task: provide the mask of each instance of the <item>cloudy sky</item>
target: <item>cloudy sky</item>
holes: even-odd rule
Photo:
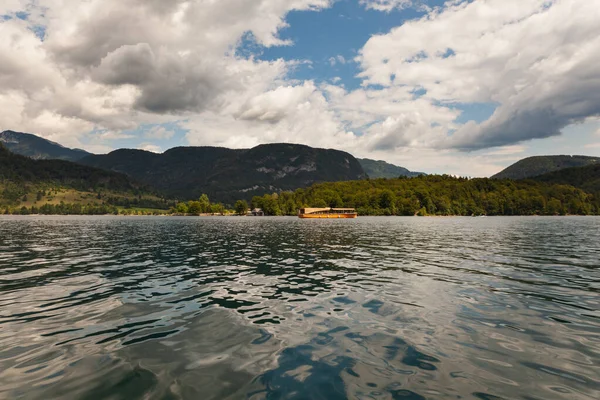
[[[540,154],[600,154],[600,0],[229,0],[0,0],[0,128],[38,134],[61,144],[100,153],[123,147],[160,151],[179,145],[207,145],[246,148],[262,143],[289,142],[346,150],[357,156],[381,159],[418,171],[487,177],[522,157]]]

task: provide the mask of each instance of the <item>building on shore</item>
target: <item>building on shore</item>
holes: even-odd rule
[[[255,208],[250,211],[249,211],[247,215],[250,216],[264,216],[264,211],[260,208]]]

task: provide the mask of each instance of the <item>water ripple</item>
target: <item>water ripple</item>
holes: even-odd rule
[[[595,399],[600,398],[600,218],[363,218],[353,221],[307,221],[290,218],[206,218],[0,217],[0,398],[227,399]]]

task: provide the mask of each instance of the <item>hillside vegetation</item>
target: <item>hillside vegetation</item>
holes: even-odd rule
[[[405,168],[391,164],[381,160],[363,159],[358,159],[365,172],[371,179],[386,178],[397,178],[402,176],[407,177],[412,177],[422,175],[425,173],[417,172],[413,172]]]
[[[581,167],[569,168],[542,175],[532,178],[534,180],[547,183],[569,185],[579,188],[589,193],[600,194],[600,163]]]
[[[134,206],[151,206],[157,208],[169,208],[169,202],[153,194],[144,186],[133,182],[125,175],[60,160],[36,160],[12,153],[0,143],[0,205],[4,211],[30,207],[40,208],[45,206],[48,212],[60,206],[66,210],[64,213],[97,213],[114,212],[117,206],[127,207]]]
[[[536,156],[523,159],[508,167],[496,175],[492,176],[493,179],[525,179],[564,169],[568,168],[579,167],[600,163],[600,157],[559,155],[557,156]]]
[[[598,214],[600,210],[600,203],[596,197],[572,186],[554,185],[531,181],[523,181],[457,178],[446,176],[433,175],[411,178],[383,179],[315,184],[309,188],[252,198],[252,207],[260,207],[269,215],[295,215],[300,207],[353,207],[362,215],[458,215],[462,216],[479,215],[553,215],[576,214],[581,215]]]

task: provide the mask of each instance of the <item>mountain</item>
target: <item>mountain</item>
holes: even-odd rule
[[[253,196],[310,186],[317,182],[365,179],[366,175],[358,160],[348,153],[336,150],[312,148],[304,145],[288,144],[265,144],[249,149],[236,150],[214,147],[177,147],[160,154],[140,150],[124,149],[114,151],[106,155],[91,155],[79,160],[83,164],[124,173],[135,179],[153,186],[168,195],[182,199],[194,199],[205,193],[213,200],[231,204],[238,199],[249,199]]]
[[[579,167],[595,164],[600,162],[600,157],[559,155],[555,156],[536,156],[523,159],[505,169],[491,178],[495,179],[525,179],[568,168]]]
[[[146,187],[133,181],[126,175],[112,171],[108,171],[63,160],[36,160],[11,152],[0,142],[0,205],[14,207],[28,206],[40,206],[46,204],[57,205],[61,203],[67,203],[85,205],[92,204],[97,206],[102,204],[121,205],[126,206],[131,205],[158,208],[163,207],[168,209],[168,202],[150,193]]]
[[[0,181],[5,181],[22,184],[44,182],[65,185],[75,188],[84,189],[103,188],[113,190],[132,190],[142,186],[132,182],[126,175],[87,166],[63,160],[35,160],[12,152],[0,143]]]
[[[589,193],[600,193],[600,163],[597,163],[581,167],[568,168],[537,176],[531,179],[536,181],[554,184],[569,185],[579,188]]]
[[[405,168],[391,164],[381,160],[363,159],[358,159],[366,174],[372,179],[385,178],[397,178],[401,176],[410,177],[414,177],[427,174],[419,172],[412,172]]]
[[[71,161],[76,161],[91,154],[83,150],[67,148],[59,144],[28,133],[21,133],[8,130],[0,133],[0,142],[9,150],[14,153],[29,157],[35,159],[57,159]]]

